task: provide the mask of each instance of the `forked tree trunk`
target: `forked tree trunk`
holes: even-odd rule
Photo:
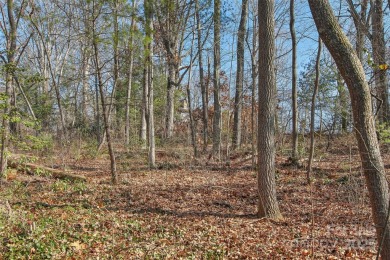
[[[311,11],[321,38],[330,52],[336,63],[338,68],[348,87],[352,103],[354,125],[363,169],[369,194],[374,222],[376,227],[378,242],[384,241],[382,247],[382,259],[390,259],[390,234],[389,230],[390,226],[388,222],[387,216],[389,205],[389,197],[388,184],[386,179],[384,167],[376,136],[374,116],[373,117],[370,90],[367,82],[365,79],[365,73],[362,65],[355,51],[339,25],[330,5],[328,1],[324,0],[308,0]]]
[[[259,102],[258,123],[259,127],[258,132],[258,189],[259,195],[258,212],[258,216],[275,219],[282,219],[276,196],[275,165],[275,126],[276,104],[276,84],[274,70],[275,49],[274,36],[274,0],[258,0],[258,7],[259,25],[259,62],[258,66],[259,70]]]
[[[109,122],[109,117],[110,109],[107,108],[105,98],[103,86],[103,81],[102,77],[100,64],[99,57],[98,40],[95,34],[96,27],[95,20],[92,27],[93,31],[93,41],[94,55],[96,70],[97,81],[102,109],[104,126],[107,143],[110,158],[111,180],[112,184],[118,184],[118,177],[116,169],[116,161],[114,152],[112,144],[112,140],[110,131]],[[95,7],[93,11],[95,14]]]

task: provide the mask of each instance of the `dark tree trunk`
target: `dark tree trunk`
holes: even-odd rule
[[[213,132],[213,156],[220,159],[221,139],[221,115],[220,92],[220,34],[220,18],[221,0],[214,0],[214,50],[214,107]]]
[[[248,0],[243,0],[242,3],[241,17],[239,26],[238,30],[237,49],[237,66],[236,85],[234,113],[233,136],[232,145],[233,143],[233,149],[239,148],[241,144],[241,132],[242,124],[241,120],[242,114],[242,105],[243,107],[242,100],[243,88],[244,66],[244,53],[247,17],[248,11]]]

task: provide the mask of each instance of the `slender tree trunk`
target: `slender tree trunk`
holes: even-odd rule
[[[6,38],[7,58],[7,62],[5,70],[5,99],[4,114],[2,117],[1,142],[0,159],[0,179],[4,175],[7,168],[7,156],[10,136],[10,122],[9,118],[11,111],[11,101],[13,89],[13,74],[15,70],[15,54],[17,46],[16,37],[17,39],[17,26],[13,12],[14,4],[14,0],[7,0],[8,21],[9,25],[9,30],[8,34]]]
[[[207,97],[208,93],[207,93],[205,84],[204,80],[203,59],[202,37],[201,22],[200,18],[199,1],[195,0],[195,7],[196,11],[195,12],[197,31],[197,46],[199,55],[198,59],[199,65],[199,79],[201,91],[202,99],[202,112],[203,118],[202,116],[203,124],[203,150],[205,151],[207,150],[208,138],[208,108]]]
[[[118,14],[119,2],[118,0],[114,0],[113,5],[113,18],[114,28],[113,41],[113,59],[114,63],[113,70],[113,88],[111,100],[108,113],[109,117],[109,123],[111,123],[110,117],[114,115],[114,118],[113,122],[115,122],[118,124],[112,124],[115,126],[111,127],[114,129],[119,125],[118,118],[115,118],[115,117],[118,113],[119,107],[115,105],[115,101],[114,103],[116,90],[118,88],[119,72],[119,48],[118,50],[119,42],[119,33]],[[112,109],[113,107],[113,111],[111,111]]]
[[[296,163],[298,159],[298,114],[297,93],[297,70],[296,66],[297,54],[297,45],[295,27],[295,17],[294,4],[294,0],[290,0],[290,30],[292,45],[292,107],[292,152],[291,157],[293,162]]]
[[[311,179],[310,175],[312,170],[312,164],[314,156],[315,136],[315,117],[316,103],[316,99],[318,92],[319,87],[320,71],[320,62],[322,45],[320,37],[318,40],[318,47],[316,60],[315,69],[315,77],[314,88],[311,103],[311,110],[310,131],[310,147],[308,164],[307,175],[307,183],[309,184],[311,183]]]
[[[196,139],[196,130],[193,116],[192,107],[192,103],[190,85],[192,74],[192,69],[193,61],[192,63],[193,57],[193,44],[195,36],[195,33],[193,33],[190,55],[190,66],[189,70],[187,86],[186,88],[187,92],[188,108],[190,123],[191,136],[191,140],[194,152],[194,157],[197,158],[198,156],[197,144]]]
[[[383,0],[374,0],[374,11],[372,15],[372,45],[373,51],[374,69],[375,85],[379,96],[382,102],[379,117],[380,122],[389,122],[390,120],[389,99],[388,101],[387,71],[386,69],[382,69],[380,65],[386,64],[386,46],[384,36],[383,6]]]
[[[342,79],[342,77],[338,71],[337,76],[337,88],[339,96],[339,103],[340,111],[339,111],[341,118],[341,132],[345,134],[348,130],[348,123],[349,115],[348,110],[349,103],[347,97],[347,93],[346,88]]]
[[[132,87],[133,67],[133,59],[134,61],[133,53],[134,45],[133,47],[134,41],[133,37],[134,39],[135,24],[134,26],[135,20],[135,16],[137,4],[136,5],[136,0],[133,0],[132,5],[132,12],[130,26],[129,48],[129,62],[128,79],[128,83],[126,99],[125,110],[125,143],[127,147],[129,147],[130,141],[130,111],[131,93]]]
[[[251,58],[252,72],[252,87],[251,108],[251,135],[252,143],[251,141],[252,151],[252,168],[255,169],[256,157],[256,141],[255,143],[257,133],[256,128],[257,130],[257,125],[256,108],[255,110],[256,104],[256,100],[257,78],[257,64],[256,60],[257,56],[257,39],[255,31],[255,28],[257,28],[257,24],[256,17],[254,17],[253,20],[253,27],[252,52]]]
[[[85,49],[87,47],[84,47],[83,54],[83,65],[82,72],[83,76],[82,81],[82,104],[81,108],[82,112],[81,119],[83,124],[86,124],[88,118],[87,111],[87,106],[88,100],[87,95],[88,97],[89,81],[89,72],[90,66],[89,68],[90,62],[89,63],[90,58],[89,55],[89,51]]]
[[[238,149],[241,145],[241,138],[242,118],[241,120],[242,114],[242,103],[244,68],[244,57],[245,45],[244,47],[245,42],[246,28],[248,9],[248,0],[243,0],[242,3],[240,24],[239,25],[237,40],[237,67],[236,84],[235,101],[234,112],[233,135],[233,139],[232,143],[233,145],[233,149]]]
[[[148,156],[149,160],[149,167],[152,169],[156,167],[155,158],[155,140],[154,123],[154,119],[153,82],[153,29],[153,15],[152,0],[144,0],[145,7],[146,33],[147,42],[146,47],[146,56],[145,58],[146,62],[145,66],[148,72],[146,79],[146,84],[145,88],[148,88],[148,105],[147,118],[148,132],[149,154]]]
[[[214,0],[214,13],[213,17],[214,23],[214,77],[214,108],[213,131],[213,156],[218,159],[220,159],[221,141],[221,115],[220,92],[220,18],[221,0]]]
[[[384,241],[381,254],[383,259],[390,259],[390,226],[387,219],[387,214],[389,206],[389,194],[385,171],[376,135],[374,118],[372,110],[370,90],[367,82],[365,79],[365,73],[362,65],[355,51],[339,25],[330,5],[328,1],[324,0],[309,0],[308,2],[321,38],[327,47],[335,61],[348,87],[352,103],[354,126],[364,173],[371,203],[373,217],[377,233],[377,241]]]
[[[259,195],[258,212],[258,216],[275,219],[282,219],[276,196],[275,165],[275,125],[276,103],[276,85],[274,67],[275,52],[274,33],[274,0],[258,0],[258,7],[259,25],[259,62],[258,66],[259,70],[259,107],[258,122],[259,126],[258,133],[258,189]]]
[[[166,120],[166,126],[165,124],[166,132],[166,138],[168,139],[172,137],[173,136],[174,120],[174,105],[175,85],[176,81],[177,83],[176,70],[175,66],[176,67],[174,59],[176,58],[171,55],[168,55],[168,78],[167,91]]]
[[[148,72],[145,64],[144,71],[144,76],[143,83],[144,81],[143,88],[142,100],[141,111],[141,121],[140,138],[142,145],[143,148],[146,149],[147,141],[147,110],[149,106],[148,103],[148,89],[147,85],[148,77]]]

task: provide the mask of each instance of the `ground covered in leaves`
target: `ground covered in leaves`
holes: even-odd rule
[[[178,149],[174,152],[160,151],[158,155],[159,170],[147,170],[144,156],[138,152],[120,154],[118,160],[120,184],[113,187],[110,183],[108,156],[101,156],[95,159],[77,158],[69,159],[66,164],[69,170],[88,177],[88,183],[74,183],[41,175],[27,175],[20,172],[16,173],[3,182],[0,188],[0,259],[192,259],[310,259],[314,253],[314,259],[373,259],[376,253],[375,231],[372,222],[367,194],[355,147],[347,147],[344,151],[330,149],[327,153],[318,155],[313,175],[314,181],[312,185],[306,185],[305,169],[289,165],[286,157],[278,155],[277,174],[278,197],[284,221],[276,221],[256,218],[257,193],[256,188],[256,173],[250,169],[250,162],[244,153],[233,156],[229,166],[210,163],[206,164],[207,159],[195,161],[184,157]]]

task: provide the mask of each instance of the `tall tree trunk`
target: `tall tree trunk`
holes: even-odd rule
[[[198,153],[196,137],[196,129],[194,121],[192,109],[192,105],[191,92],[190,85],[192,74],[192,69],[193,61],[192,63],[193,57],[193,44],[195,36],[195,33],[193,33],[190,55],[190,66],[189,70],[187,86],[186,88],[187,92],[188,108],[189,118],[190,120],[191,140],[194,152],[194,157],[196,158],[198,157]]]
[[[136,0],[133,0],[132,5],[132,10],[130,26],[129,47],[128,45],[129,51],[129,59],[128,80],[128,84],[126,97],[125,112],[125,143],[127,147],[129,146],[130,142],[130,112],[131,92],[132,88],[133,66],[133,59],[134,61],[133,53],[134,45],[133,47],[134,41],[135,22],[136,6],[137,8]]]
[[[386,69],[382,69],[380,65],[386,64],[386,47],[384,37],[383,5],[383,0],[374,0],[374,11],[372,15],[372,46],[373,50],[374,70],[375,84],[377,92],[382,102],[379,117],[380,122],[389,122],[390,120],[389,99],[388,101],[387,71]]]
[[[148,90],[148,100],[147,117],[148,135],[149,151],[148,156],[149,168],[155,168],[155,146],[154,123],[154,112],[153,89],[153,35],[153,15],[152,0],[144,0],[145,9],[146,35],[147,40],[145,54],[145,66],[147,71],[147,75],[145,78],[145,86]]]
[[[213,131],[213,156],[220,160],[221,138],[221,115],[220,92],[220,26],[221,26],[220,22],[220,18],[221,0],[214,0],[214,14],[213,16],[214,24],[214,80],[213,84],[214,86],[214,108]]]
[[[252,51],[251,55],[252,79],[252,86],[251,107],[251,135],[252,143],[251,141],[252,151],[252,168],[255,169],[256,157],[256,141],[255,143],[256,138],[257,130],[256,132],[257,127],[256,106],[256,100],[257,78],[257,64],[256,60],[257,56],[257,41],[256,32],[255,28],[257,28],[257,23],[256,16],[254,16],[253,21],[253,26]]]
[[[320,71],[320,62],[322,45],[320,37],[318,40],[318,47],[316,60],[315,69],[315,77],[314,88],[312,97],[311,102],[311,110],[310,131],[310,147],[308,164],[307,175],[307,183],[309,184],[311,183],[311,179],[310,174],[312,170],[312,164],[314,156],[315,134],[315,115],[316,103],[316,99],[318,92],[319,87]]]
[[[275,165],[275,125],[276,103],[276,84],[274,68],[275,51],[274,34],[274,0],[258,0],[258,7],[259,25],[259,62],[258,66],[259,70],[259,107],[258,122],[259,126],[258,133],[258,189],[259,195],[258,212],[258,216],[275,219],[282,219],[276,196]]]
[[[205,151],[207,150],[208,136],[208,108],[207,97],[208,93],[207,93],[205,84],[204,80],[203,59],[202,37],[201,22],[200,18],[199,1],[195,0],[195,11],[197,31],[197,44],[198,52],[199,58],[198,56],[199,68],[199,79],[201,91],[202,101],[202,112],[203,118],[202,116],[203,126],[203,150]]]
[[[113,59],[114,63],[113,70],[113,88],[111,100],[108,113],[110,116],[114,115],[118,115],[119,106],[115,106],[115,101],[114,103],[116,89],[118,88],[119,72],[119,48],[118,50],[119,42],[119,33],[118,14],[119,2],[118,0],[114,0],[113,7],[113,20],[114,26],[113,39]],[[115,122],[119,119],[114,117],[113,123],[114,122]],[[111,112],[112,108],[114,105],[114,110],[112,114]],[[109,123],[111,122],[110,118],[109,120],[108,119]],[[114,123],[114,129],[116,128]],[[118,125],[120,124],[117,121]]]
[[[297,70],[296,66],[297,52],[297,45],[295,27],[295,17],[294,4],[294,0],[290,0],[290,30],[292,45],[292,107],[292,152],[291,157],[293,162],[296,163],[298,158],[298,115],[297,94]]]
[[[11,101],[13,89],[13,74],[16,68],[15,59],[15,54],[17,46],[16,37],[17,39],[17,26],[13,12],[14,4],[14,0],[7,0],[7,11],[9,27],[9,31],[6,37],[7,59],[5,74],[5,82],[6,80],[5,91],[4,114],[2,117],[1,142],[0,159],[0,179],[4,174],[6,170],[7,166],[7,156],[10,136],[10,122],[9,118],[11,110]]]
[[[239,148],[241,144],[241,132],[242,124],[241,120],[242,114],[242,103],[244,68],[244,57],[245,45],[244,47],[245,42],[246,28],[248,9],[248,0],[242,0],[241,16],[238,30],[237,45],[237,66],[236,85],[235,100],[234,113],[233,134],[233,138],[232,142],[233,146],[233,150]]]
[[[339,25],[328,1],[324,0],[309,0],[309,5],[321,38],[327,47],[335,61],[348,87],[352,103],[353,115],[356,136],[363,169],[370,198],[373,217],[376,228],[378,241],[384,241],[381,254],[383,259],[390,259],[390,226],[386,217],[389,206],[389,192],[383,163],[376,134],[374,117],[372,113],[371,97],[369,86],[365,79],[365,73],[362,65],[355,51]]]

